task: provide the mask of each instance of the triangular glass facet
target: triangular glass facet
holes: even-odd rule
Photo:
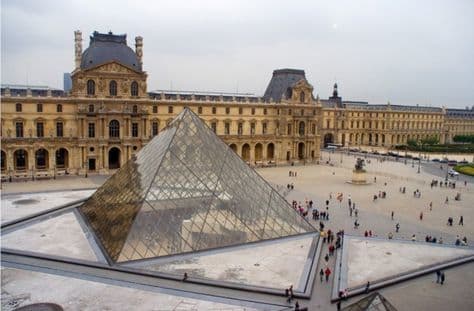
[[[244,162],[197,116],[187,108],[121,169],[107,180],[88,201],[79,208],[111,262],[136,260],[220,247],[299,234],[316,230],[291,207],[269,184]]]

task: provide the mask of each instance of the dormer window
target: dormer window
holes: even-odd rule
[[[300,94],[300,102],[303,103],[305,102],[305,93],[302,91]]]
[[[109,87],[109,92],[110,96],[117,96],[117,82],[113,80],[111,82],[110,80]]]

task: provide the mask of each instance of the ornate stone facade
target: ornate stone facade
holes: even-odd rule
[[[186,107],[191,108],[240,156],[251,165],[273,165],[277,163],[302,162],[306,163],[315,162],[320,158],[320,147],[329,142],[340,143],[347,146],[367,144],[388,146],[405,142],[409,138],[439,135],[442,140],[450,140],[453,133],[474,133],[474,116],[450,116],[446,109],[383,105],[369,105],[363,102],[344,102],[338,95],[336,86],[333,96],[326,100],[313,97],[313,85],[308,83],[302,70],[288,69],[275,70],[265,95],[261,97],[248,94],[236,94],[193,92],[147,91],[147,73],[142,70],[143,38],[137,37],[134,51],[126,45],[126,35],[93,33],[88,50],[82,51],[81,31],[75,33],[75,68],[71,74],[72,88],[70,92],[42,87],[3,85],[1,91],[1,162],[2,179],[53,177],[60,174],[108,173],[121,166],[137,152],[171,120]]]

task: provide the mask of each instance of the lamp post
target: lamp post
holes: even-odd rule
[[[89,177],[88,176],[88,162],[86,161],[84,162],[85,174],[85,178]]]
[[[56,164],[54,164],[53,167],[53,178],[55,181],[56,177]]]
[[[417,173],[420,173],[421,159],[421,154],[419,154],[418,164],[418,168]]]

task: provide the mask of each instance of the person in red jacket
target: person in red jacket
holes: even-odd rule
[[[331,271],[328,266],[325,271],[326,281],[327,282],[329,281],[329,277],[331,273]]]

